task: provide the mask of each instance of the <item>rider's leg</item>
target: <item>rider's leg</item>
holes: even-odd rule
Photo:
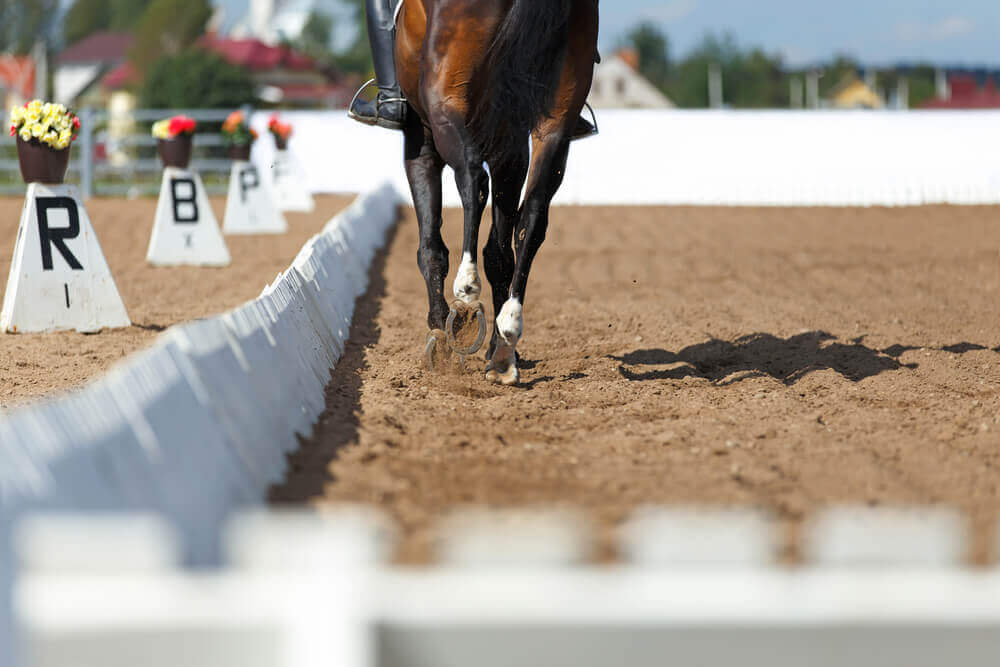
[[[405,119],[406,107],[396,74],[395,55],[395,32],[394,16],[396,0],[365,0],[368,32],[377,84],[379,91],[375,100],[371,101],[358,99],[352,105],[350,112],[351,117],[363,123],[401,130]]]

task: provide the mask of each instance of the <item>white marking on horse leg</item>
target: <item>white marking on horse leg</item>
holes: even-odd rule
[[[504,305],[496,320],[498,337],[497,345],[485,376],[492,382],[507,385],[517,384],[519,380],[519,372],[517,364],[516,346],[522,334],[523,328],[523,311],[520,301],[511,297]]]
[[[519,300],[512,297],[505,302],[496,320],[497,330],[502,340],[512,347],[516,346],[522,334],[523,324],[522,306]]]
[[[470,253],[466,252],[459,267],[454,284],[453,289],[454,296],[465,303],[470,303],[479,299],[481,292],[481,284],[477,264],[473,259]]]

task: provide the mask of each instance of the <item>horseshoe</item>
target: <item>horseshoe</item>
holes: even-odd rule
[[[454,335],[454,323],[457,316],[456,308],[452,307],[446,322],[446,331],[448,343],[455,352],[462,356],[471,355],[478,351],[482,346],[485,340],[487,328],[484,311],[482,307],[476,309],[476,315],[479,329],[478,336],[474,344],[466,348],[461,348],[457,346],[457,342]]]

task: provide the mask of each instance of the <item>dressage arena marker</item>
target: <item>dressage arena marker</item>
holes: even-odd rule
[[[279,211],[312,212],[315,206],[312,196],[306,186],[305,173],[298,161],[286,150],[276,150],[271,171],[271,180],[275,203]]]
[[[147,255],[147,261],[156,266],[194,265],[199,266],[228,266],[232,261],[199,175],[192,171],[168,167],[164,171],[154,225]]]
[[[0,331],[13,333],[70,330],[93,332],[105,328],[129,327],[131,323],[76,186],[30,183],[20,221],[0,319]]]
[[[263,178],[257,166],[247,161],[238,160],[233,163],[230,179],[224,221],[224,233],[229,234],[278,234],[286,232],[288,228],[286,220],[280,211],[276,208],[268,182]]]

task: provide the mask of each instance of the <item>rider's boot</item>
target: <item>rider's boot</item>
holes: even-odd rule
[[[352,103],[349,113],[350,117],[363,123],[395,130],[403,129],[407,106],[397,79],[395,60],[395,0],[366,0],[366,17],[378,92],[373,101],[360,99],[360,95]]]

